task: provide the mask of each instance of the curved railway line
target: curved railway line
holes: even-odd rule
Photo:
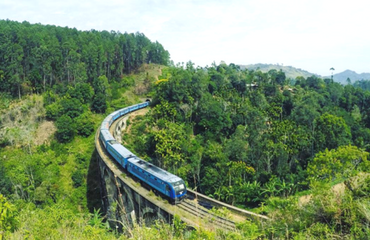
[[[218,201],[196,192],[188,189],[187,197],[180,203],[176,205],[169,204],[167,200],[162,199],[150,190],[146,188],[129,176],[129,174],[110,157],[99,140],[100,127],[95,136],[95,144],[97,152],[100,158],[110,170],[114,174],[114,178],[118,178],[141,196],[161,209],[173,216],[178,215],[186,224],[196,228],[201,227],[212,230],[213,229],[222,229],[228,231],[236,231],[236,224],[245,220],[250,219],[263,222],[269,219],[265,216],[253,213]],[[144,113],[147,111],[145,108],[122,116],[111,125],[110,130],[115,139],[120,140],[120,132],[125,128],[127,119],[131,115],[139,115]],[[208,210],[212,208],[226,208],[230,214],[227,216],[221,216],[215,213],[216,211]]]

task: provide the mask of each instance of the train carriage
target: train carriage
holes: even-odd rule
[[[107,145],[106,150],[107,148],[108,153],[110,153],[113,158],[124,168],[126,168],[127,163],[127,159],[135,156],[133,153],[126,148],[120,144],[115,140],[109,140],[111,141],[107,141]]]
[[[100,133],[99,138],[104,146],[105,149],[107,149],[106,143],[108,142],[106,141],[110,141],[115,140],[111,134],[110,134],[109,130],[103,129],[99,131],[101,132]]]

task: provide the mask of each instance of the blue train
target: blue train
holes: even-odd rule
[[[149,105],[149,101],[138,104],[118,110],[108,115],[101,124],[99,138],[107,152],[115,159],[115,161],[131,174],[149,186],[169,199],[170,203],[174,204],[178,203],[185,198],[187,190],[184,182],[181,178],[162,169],[152,164],[141,159],[134,154],[115,140],[111,133],[109,132],[109,128],[114,121],[120,117],[126,114],[139,109],[147,107]]]

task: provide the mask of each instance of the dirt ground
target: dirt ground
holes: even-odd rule
[[[39,125],[37,130],[36,131],[35,136],[33,142],[34,145],[41,145],[50,141],[51,136],[55,133],[56,129],[56,128],[53,122],[51,121],[44,121]]]

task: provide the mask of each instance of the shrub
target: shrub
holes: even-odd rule
[[[59,142],[64,143],[71,142],[73,139],[75,135],[76,129],[75,124],[71,118],[67,115],[63,115],[56,121],[56,125],[57,129],[56,133],[56,137]]]
[[[75,119],[76,124],[76,128],[77,132],[80,136],[87,137],[91,135],[91,134],[94,130],[94,121],[93,121],[91,112],[90,111],[84,113]]]

